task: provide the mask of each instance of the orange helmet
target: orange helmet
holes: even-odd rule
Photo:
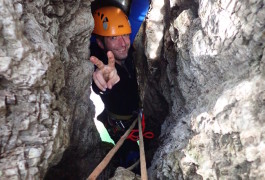
[[[116,7],[110,6],[106,7],[103,7],[99,9],[96,10],[93,14],[95,25],[93,32],[95,34],[103,36],[117,36],[131,33],[131,27],[128,18],[122,10]]]

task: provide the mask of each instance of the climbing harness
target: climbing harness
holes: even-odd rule
[[[131,124],[132,120],[136,118],[136,117],[140,118],[141,122],[140,122],[142,127],[143,137],[149,139],[155,138],[154,137],[154,133],[149,131],[147,132],[145,132],[145,120],[144,115],[142,109],[140,109],[137,116],[135,115],[119,115],[112,113],[108,111],[108,123],[110,124],[112,132],[115,134],[119,132],[122,132]],[[129,135],[128,135],[127,139],[129,139],[136,142],[137,141],[139,140],[139,129],[137,128],[138,129],[133,129]]]

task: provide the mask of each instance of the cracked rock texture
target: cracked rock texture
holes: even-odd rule
[[[89,52],[88,48],[90,36],[93,26],[92,16],[90,10],[90,1],[77,1],[37,0],[33,1],[11,0],[0,0],[0,7],[0,151],[1,155],[0,162],[0,179],[43,179],[47,169],[60,161],[64,151],[70,146],[81,155],[87,152],[89,148],[93,148],[100,140],[93,121],[94,107],[89,98],[90,93],[91,73],[94,67],[88,62]]]
[[[151,6],[146,19],[134,43],[137,50],[135,54],[138,76],[146,121],[146,129],[154,132],[155,140],[145,140],[145,145],[149,179],[201,179],[265,179],[265,69],[265,13],[264,0],[184,0],[150,0]],[[91,12],[91,0],[0,0],[0,175],[0,179],[86,179],[113,145],[101,142],[93,120],[95,112],[93,103],[89,98],[91,92],[90,88],[93,66],[89,61],[89,41],[94,24]],[[140,178],[132,173],[120,168],[115,173],[115,161],[108,166],[98,179],[107,179],[114,175],[111,179],[132,178]]]
[[[157,47],[152,51],[146,52],[148,58],[149,66],[155,66],[156,62],[166,61],[167,65],[164,70],[159,69],[166,72],[165,76],[170,86],[168,93],[163,93],[165,97],[169,96],[170,111],[162,127],[160,139],[164,139],[152,161],[149,173],[151,179],[265,179],[265,158],[264,154],[265,146],[265,51],[265,15],[264,1],[260,0],[246,1],[231,0],[227,1],[220,0],[216,1],[201,0],[197,1],[179,1],[175,0],[157,5],[158,1],[152,1],[153,7],[148,16],[147,24],[149,28],[146,32],[146,45],[150,48],[156,43]],[[164,10],[164,18],[157,18],[154,12]],[[181,96],[174,98],[174,94],[179,91]],[[163,38],[158,39],[160,33],[164,34]]]

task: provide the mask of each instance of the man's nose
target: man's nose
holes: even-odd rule
[[[120,42],[122,46],[126,46],[126,41],[124,36],[120,36]]]

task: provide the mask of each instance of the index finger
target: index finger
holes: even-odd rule
[[[115,61],[114,54],[110,51],[107,52],[108,60],[108,65],[111,67],[115,67]]]
[[[103,69],[104,67],[104,63],[97,58],[98,57],[92,56],[90,57],[90,61],[100,69]]]

